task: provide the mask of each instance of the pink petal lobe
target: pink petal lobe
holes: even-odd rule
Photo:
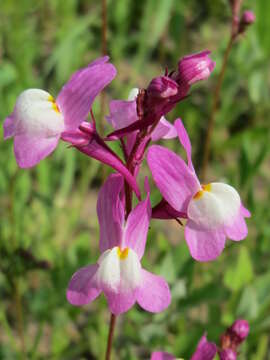
[[[136,292],[121,292],[117,293],[105,291],[104,292],[108,302],[110,311],[115,315],[118,315],[128,311],[135,303],[136,301]]]
[[[8,139],[9,138],[14,136],[15,134],[14,120],[11,114],[10,116],[6,118],[3,124],[4,132],[4,140]]]
[[[244,218],[240,210],[239,214],[238,215],[235,219],[235,220],[231,226],[226,226],[224,229],[225,232],[228,238],[232,239],[230,240],[238,241],[242,240],[246,237],[248,233],[248,229]]]
[[[192,161],[192,156],[191,158],[192,153],[192,149],[190,140],[187,132],[185,128],[181,119],[180,118],[175,121],[175,127],[177,131],[179,139],[182,145],[186,152],[188,163],[188,165],[195,173]]]
[[[221,253],[225,247],[225,243],[226,237],[223,230],[210,230],[208,231],[202,228],[189,219],[185,227],[185,238],[190,251],[191,256],[196,260],[203,262],[207,261],[211,261],[217,258]]]
[[[215,343],[211,342],[208,342],[208,341],[205,335],[203,335],[197,347],[195,352],[192,357],[191,360],[212,360],[214,359],[217,352],[217,348]]]
[[[119,174],[111,174],[100,190],[98,197],[97,206],[97,211],[100,227],[100,251],[103,252],[108,249],[118,246],[121,242],[122,236],[122,226],[124,219],[124,210],[119,195],[123,187],[123,177]]]
[[[138,204],[131,212],[128,217],[127,222],[125,227],[124,240],[124,245],[133,249],[137,254],[140,260],[144,253],[147,236],[149,224],[151,217],[151,207],[150,200],[148,192],[146,199]]]
[[[29,168],[34,166],[40,162],[44,158],[51,154],[56,147],[58,143],[60,135],[58,136],[47,138],[37,138],[25,135],[16,135],[14,138],[14,151],[17,163],[21,168]]]
[[[98,268],[97,264],[93,265],[90,265],[82,268],[77,271],[72,277],[68,286],[67,293],[66,292],[67,299],[72,305],[79,306],[87,304],[94,300],[101,293],[101,289],[95,288],[94,280],[94,276]]]
[[[116,69],[112,64],[105,62],[109,59],[105,57],[95,61],[72,75],[69,81],[64,85],[57,98],[56,102],[64,116],[65,126],[65,130],[67,131],[76,129],[86,118],[91,108],[93,102],[97,95],[112,81],[116,74]]]
[[[171,139],[176,137],[177,136],[177,132],[175,127],[163,117],[162,117],[159,122],[155,129],[151,135],[152,141],[157,141],[161,139]]]
[[[137,291],[137,301],[141,307],[145,310],[150,312],[157,313],[162,311],[166,309],[169,305],[171,301],[171,296],[168,284],[162,277],[153,274],[143,269],[142,270],[142,284]]]
[[[240,210],[243,217],[247,217],[247,218],[251,217],[251,215],[250,211],[246,208],[245,208],[243,204],[241,204]]]
[[[154,352],[153,354],[152,352],[151,359],[149,360],[176,360],[176,358],[172,355],[166,352]]]
[[[147,161],[155,182],[161,193],[170,205],[176,210],[180,212],[187,212],[187,206],[192,196],[200,189],[200,185],[196,176],[193,171],[189,168],[183,160],[172,151],[158,145],[154,145],[149,148],[147,155]]]
[[[136,100],[131,101],[117,100],[112,100],[110,103],[110,115],[106,117],[108,122],[110,123],[115,130],[117,130],[128,126],[134,122],[138,120],[137,115],[136,104]]]

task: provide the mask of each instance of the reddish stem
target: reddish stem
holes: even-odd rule
[[[105,360],[110,360],[111,354],[112,345],[114,332],[115,328],[116,319],[116,315],[112,314],[111,315],[110,322],[109,335],[108,333],[107,348],[106,353]]]

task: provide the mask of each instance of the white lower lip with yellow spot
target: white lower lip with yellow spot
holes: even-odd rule
[[[98,261],[99,267],[96,274],[96,282],[99,287],[104,287],[112,291],[119,292],[117,291],[125,292],[129,292],[135,290],[139,285],[141,281],[141,265],[139,259],[137,255],[133,250],[129,248],[125,248],[121,249],[118,246],[113,248],[105,251],[100,257]]]
[[[241,203],[239,195],[235,189],[229,185],[221,183],[210,183],[212,184],[203,185],[201,190],[196,193],[191,200],[188,206],[188,218],[192,220],[197,224],[207,229],[217,229],[222,226],[231,226],[239,212]]]
[[[26,134],[30,136],[36,136],[49,137],[61,134],[64,130],[64,119],[53,97],[46,91],[38,89],[28,89],[20,94],[15,104],[14,115],[16,134]]]

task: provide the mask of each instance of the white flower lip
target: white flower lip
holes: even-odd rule
[[[194,195],[188,206],[188,218],[192,220],[199,225],[206,229],[218,229],[225,226],[230,226],[239,212],[241,204],[240,197],[236,190],[229,185],[221,183],[211,183],[204,188],[208,188],[199,192],[199,196]]]
[[[98,287],[104,288],[114,292],[118,292],[120,291],[126,293],[134,290],[140,285],[141,279],[141,265],[139,259],[137,255],[132,249],[128,248],[121,251],[119,247],[115,247],[105,251],[100,257],[98,261],[99,267],[95,276],[96,278],[96,282]]]
[[[52,97],[48,92],[38,89],[29,89],[22,92],[17,99],[13,115],[14,115],[14,119],[15,131],[17,135],[23,134],[31,136],[50,137],[61,134],[64,130],[64,119]]]

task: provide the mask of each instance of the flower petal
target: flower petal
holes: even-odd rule
[[[123,128],[131,124],[137,120],[136,100],[131,101],[117,100],[112,100],[109,105],[110,109],[110,115],[106,117],[107,120],[113,127],[116,130]]]
[[[207,230],[214,229],[219,229],[225,226],[232,226],[239,212],[241,204],[240,196],[234,188],[227,184],[219,183],[212,183],[207,185],[207,190],[203,190],[197,195],[193,197],[188,206],[188,218]]]
[[[3,124],[4,132],[4,140],[8,139],[9,138],[14,136],[15,134],[14,118],[13,115],[10,115],[10,116],[6,118]]]
[[[186,213],[188,204],[192,196],[200,189],[200,185],[196,176],[179,156],[178,156],[172,151],[158,145],[154,145],[149,148],[147,155],[147,161],[153,176],[154,180],[162,195],[175,210]]]
[[[141,259],[144,253],[147,236],[150,221],[151,217],[151,209],[150,196],[149,191],[145,200],[140,202],[131,212],[128,217],[124,232],[124,246],[129,247],[135,251],[140,259]]]
[[[105,291],[105,295],[108,301],[109,306],[110,310],[113,314],[118,315],[123,313],[127,311],[135,304],[136,300],[136,291],[129,293],[122,292],[118,293],[111,292]]]
[[[215,343],[211,342],[208,342],[206,337],[204,334],[200,340],[195,352],[192,357],[191,360],[212,360],[214,359],[217,352],[217,348]]]
[[[243,204],[241,204],[240,211],[241,209],[241,213],[243,217],[247,217],[247,218],[251,217],[251,214],[249,210],[245,208]]]
[[[87,304],[95,299],[101,293],[101,289],[96,288],[95,285],[94,276],[98,268],[97,264],[93,265],[90,265],[82,268],[77,271],[72,277],[68,286],[67,293],[66,292],[67,299],[72,305],[79,306]]]
[[[222,230],[211,230],[207,231],[202,228],[194,222],[189,219],[185,227],[185,238],[190,251],[191,256],[196,260],[201,262],[213,260],[219,256],[224,249],[225,245],[226,236]]]
[[[176,137],[177,136],[177,132],[175,127],[163,117],[162,117],[159,122],[155,129],[151,135],[152,142],[153,141],[157,141],[161,139],[171,139]]]
[[[59,136],[52,137],[46,138],[40,138],[24,135],[16,135],[14,138],[14,151],[17,163],[21,168],[28,168],[32,167],[37,164],[43,159],[53,152],[57,145],[59,140]]]
[[[12,116],[14,120],[14,135],[25,135],[40,138],[59,136],[64,129],[64,119],[53,98],[48,92],[40,89],[27,89],[20,94],[17,99]]]
[[[152,352],[151,359],[149,360],[177,360],[174,356],[166,352],[154,352],[153,354]]]
[[[187,132],[183,124],[181,119],[180,118],[175,121],[175,128],[176,128],[179,139],[186,152],[188,162],[188,166],[195,172],[192,161],[192,156],[191,158],[192,153],[192,149],[190,140]]]
[[[145,310],[150,312],[157,313],[162,311],[166,309],[169,305],[171,301],[171,296],[168,284],[162,277],[153,274],[143,269],[142,270],[142,283],[140,287],[137,292],[137,301],[141,307]]]
[[[242,211],[239,211],[239,215],[235,218],[235,220],[231,226],[226,226],[224,229],[225,232],[227,236],[228,237],[233,240],[235,241],[239,241],[244,239],[247,235],[248,233],[248,229],[244,218],[241,212]]]
[[[123,188],[123,177],[119,174],[111,174],[100,190],[98,197],[97,206],[97,211],[100,227],[100,251],[103,252],[108,249],[117,246],[121,243],[122,237],[122,227],[124,220],[124,211],[122,203],[119,196],[120,192]]]
[[[85,68],[81,69],[71,76],[70,80],[64,85],[56,100],[57,104],[64,116],[65,126],[65,130],[67,131],[76,129],[86,118],[91,108],[93,102],[96,97],[113,79],[116,75],[116,69],[112,64],[105,62],[109,59],[105,57],[91,63]]]

